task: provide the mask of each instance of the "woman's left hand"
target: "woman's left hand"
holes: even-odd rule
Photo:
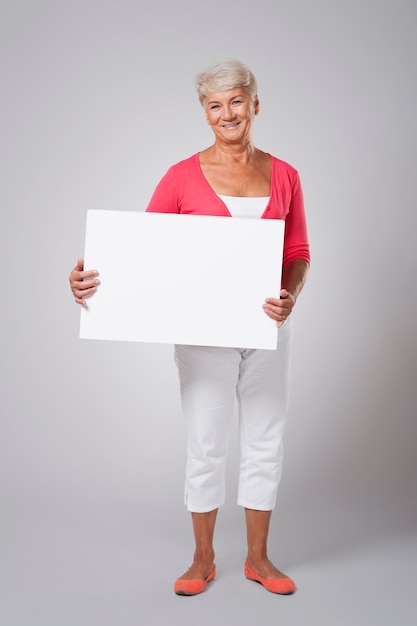
[[[295,299],[293,295],[285,289],[280,290],[280,299],[271,298],[267,298],[263,307],[266,314],[273,319],[277,321],[277,326],[280,327],[290,315],[295,303]]]

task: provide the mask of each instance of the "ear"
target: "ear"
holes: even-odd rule
[[[254,114],[256,115],[258,114],[260,109],[260,105],[259,100],[257,94],[254,99]]]

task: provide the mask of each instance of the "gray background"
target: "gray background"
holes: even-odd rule
[[[414,624],[417,618],[415,583],[417,579],[416,341],[415,176],[416,156],[416,3],[412,0],[310,0],[238,2],[91,0],[2,0],[0,4],[1,128],[1,249],[2,253],[0,486],[1,490],[0,621],[1,626],[93,626],[97,625],[250,623],[273,620],[284,624]],[[237,450],[235,439],[231,442],[227,502],[220,513],[216,537],[218,578],[202,596],[186,599],[173,595],[172,583],[191,561],[193,545],[189,519],[182,503],[184,433],[171,346],[78,340],[79,312],[69,292],[67,277],[83,247],[87,208],[144,210],[152,190],[169,165],[209,145],[212,139],[192,85],[195,73],[227,55],[241,58],[258,76],[261,112],[256,121],[256,145],[296,165],[303,181],[312,247],[312,269],[294,315],[296,336],[293,356],[291,415],[286,438],[286,467],[272,529],[270,556],[295,578],[300,590],[290,598],[275,596],[242,578],[245,540],[242,512],[235,504]]]

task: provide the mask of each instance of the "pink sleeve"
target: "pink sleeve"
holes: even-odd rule
[[[175,179],[175,176],[172,168],[170,168],[157,185],[146,210],[148,212],[175,213],[180,213],[179,200],[178,185]]]
[[[283,266],[285,266],[297,259],[302,259],[310,263],[310,255],[304,206],[303,194],[299,177],[296,171],[292,186],[292,193],[289,211],[286,218],[285,225],[284,243]]]

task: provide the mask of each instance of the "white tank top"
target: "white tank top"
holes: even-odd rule
[[[217,194],[219,198],[223,201],[232,217],[257,219],[261,217],[267,207],[270,197],[242,197],[226,196]]]

